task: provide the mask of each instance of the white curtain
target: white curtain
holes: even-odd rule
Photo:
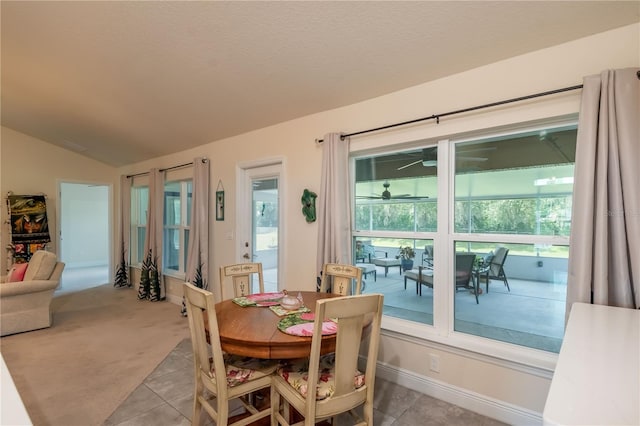
[[[207,288],[208,268],[209,216],[209,193],[210,189],[209,180],[209,161],[205,158],[196,158],[193,163],[194,167],[192,198],[192,207],[190,227],[186,274],[188,281],[202,288]]]
[[[351,197],[349,173],[349,138],[341,139],[341,134],[331,133],[324,136],[322,145],[323,149],[321,187],[318,196],[318,238],[316,270],[319,278],[324,263],[338,263],[351,264]]]
[[[607,70],[598,75],[584,78],[577,140],[569,269],[567,296],[567,318],[573,302],[580,302],[631,308],[640,308],[640,91],[639,70],[635,69]]]
[[[156,301],[165,300],[166,296],[165,286],[161,276],[162,266],[163,219],[164,193],[164,173],[155,168],[150,171],[149,180],[149,203],[147,215],[147,225],[144,248],[145,258],[142,268],[141,275],[141,280],[138,297],[141,299],[147,299],[151,301]]]
[[[120,213],[119,230],[117,238],[117,251],[118,255],[117,260],[118,263],[114,279],[114,286],[119,287],[132,287],[129,277],[129,249],[130,239],[131,217],[131,187],[132,183],[130,178],[122,174],[120,181]]]

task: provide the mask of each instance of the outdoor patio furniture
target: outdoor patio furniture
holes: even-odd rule
[[[480,268],[476,274],[478,281],[483,277],[485,278],[486,286],[486,292],[488,293],[489,283],[491,279],[498,279],[503,281],[509,292],[510,290],[508,280],[504,271],[504,265],[509,251],[510,250],[504,247],[498,247],[495,251],[494,255],[489,260],[488,264]]]
[[[415,269],[405,271],[404,280],[404,287],[406,291],[407,285],[407,280],[410,279],[416,282],[416,294],[422,295],[422,285],[426,285],[428,287],[433,288],[433,270],[420,265],[417,270]]]
[[[379,257],[372,259],[373,264],[377,266],[385,267],[385,278],[388,274],[388,271],[390,267],[398,266],[401,275],[402,271],[401,263],[400,259],[386,257],[386,251],[385,253],[385,257]]]
[[[473,266],[475,259],[475,254],[471,253],[458,253],[456,256],[456,282],[455,280],[456,292],[459,288],[472,289],[476,299],[476,303],[479,303],[478,294],[478,287],[473,275]],[[405,271],[404,287],[406,290],[408,278],[416,282],[416,293],[422,296],[422,284],[433,289],[433,269],[422,266],[418,266],[418,270],[414,269],[409,271]],[[471,281],[471,287],[469,284]]]
[[[429,267],[432,268],[433,266],[433,245],[426,245],[424,251],[422,255],[422,262],[423,266]]]
[[[479,303],[478,296],[478,285],[475,284],[475,279],[473,273],[473,268],[476,256],[474,253],[456,253],[456,282],[455,284],[457,293],[459,288],[469,289],[471,288],[475,294],[476,302]],[[469,284],[471,281],[471,287]]]
[[[368,263],[356,263],[356,266],[360,268],[362,270],[362,274],[365,279],[366,279],[369,274],[373,274],[374,278],[374,283],[377,279],[377,272],[376,267],[374,264]]]

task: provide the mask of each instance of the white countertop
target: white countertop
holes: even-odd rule
[[[563,342],[543,413],[543,425],[640,425],[640,310],[576,303],[572,307]]]

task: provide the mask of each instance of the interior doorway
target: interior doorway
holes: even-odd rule
[[[103,184],[61,182],[59,189],[60,198],[59,203],[60,208],[59,221],[59,238],[60,258],[65,264],[60,285],[55,294],[78,291],[108,283],[110,282],[111,261],[110,256],[111,251],[110,242],[111,228],[110,222],[111,202],[111,185]]]

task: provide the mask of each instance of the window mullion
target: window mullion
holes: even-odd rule
[[[437,231],[434,240],[434,307],[434,325],[439,335],[447,335],[452,328],[453,300],[452,285],[448,285],[452,280],[451,274],[452,266],[448,264],[449,257],[444,254],[452,252],[453,243],[450,237],[451,227],[444,225],[452,223],[453,211],[451,202],[437,202]],[[450,153],[448,140],[440,140],[438,144],[437,184],[438,200],[451,200],[450,195],[453,191],[451,182],[453,171],[450,171]]]

